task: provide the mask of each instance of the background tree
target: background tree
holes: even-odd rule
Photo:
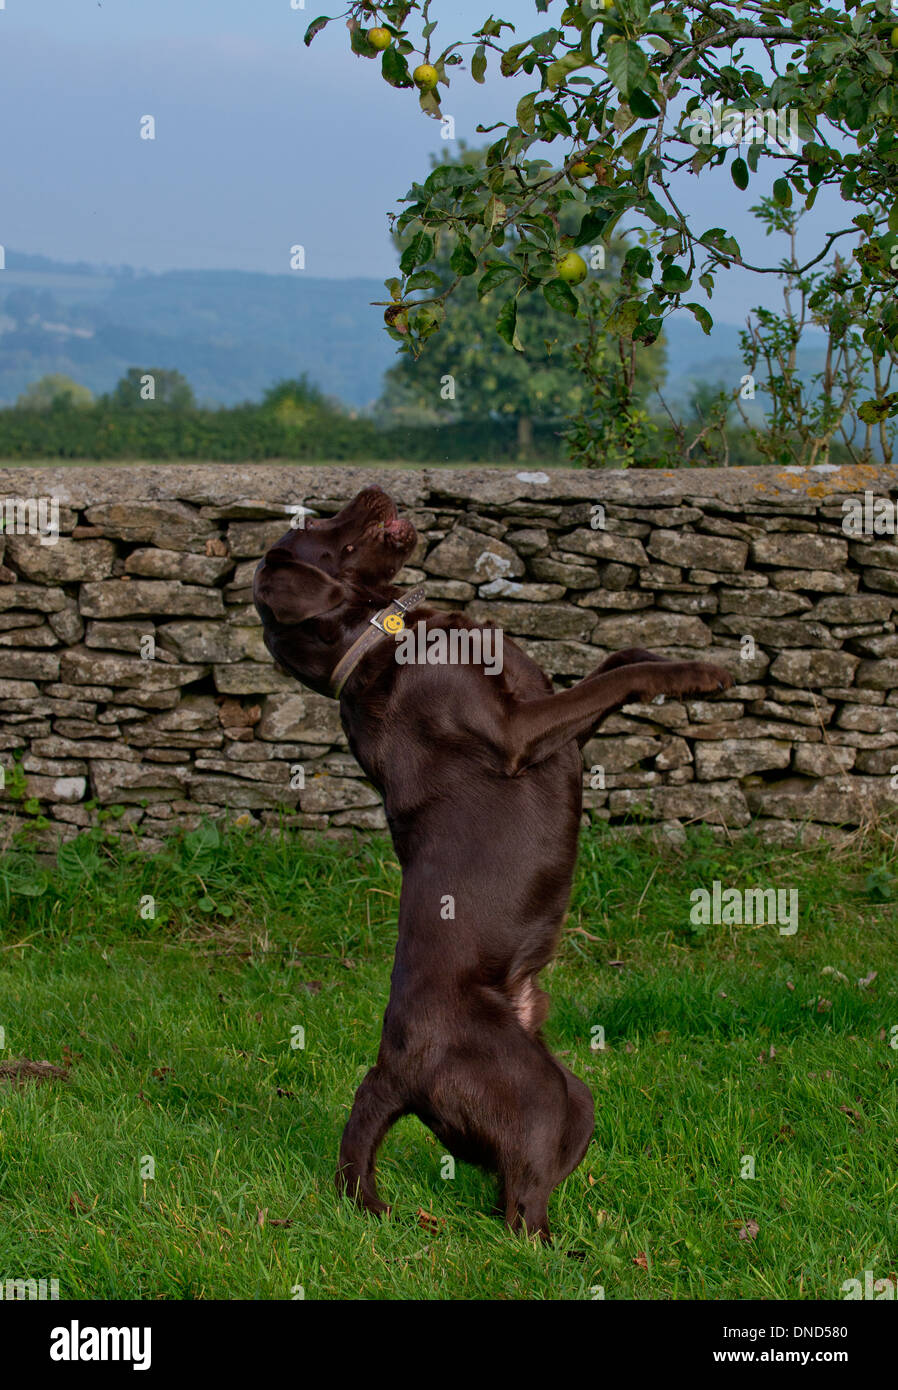
[[[44,411],[56,407],[87,407],[93,403],[93,395],[89,389],[63,374],[47,374],[31,385],[16,400],[16,409]]]
[[[172,369],[131,367],[121,378],[112,392],[106,399],[106,403],[116,408],[133,408],[150,405],[170,410],[184,411],[195,409],[196,403],[192,387],[182,373]],[[154,394],[151,400],[143,394],[142,379],[146,377],[152,377]]]
[[[607,284],[616,281],[627,247],[616,239],[594,267],[582,263],[587,280],[581,301],[572,301],[592,328],[587,352],[580,350],[583,327],[568,314],[559,315],[543,295],[529,297],[516,314],[513,344],[495,332],[495,311],[489,286],[478,286],[472,277],[462,278],[448,302],[438,335],[420,334],[387,372],[380,410],[389,418],[434,423],[448,419],[481,420],[507,418],[516,423],[519,455],[525,458],[531,451],[534,421],[561,422],[603,411],[609,417],[624,409],[641,407],[650,389],[664,380],[665,354],[662,339],[650,346],[609,334],[600,326],[608,296]],[[419,275],[416,283],[439,291],[453,282],[460,242],[450,231],[441,236],[430,267]],[[469,149],[462,141],[461,152],[466,164],[482,168],[488,151]],[[404,347],[408,327],[403,317],[392,316],[391,329]],[[413,238],[396,230],[393,237],[401,258],[407,254]],[[447,163],[447,154],[433,162],[435,170]],[[399,281],[387,280],[387,288],[394,291]]]
[[[683,305],[709,333],[713,318],[696,291],[711,299],[719,274],[736,265],[761,273],[779,273],[779,267],[748,264],[735,237],[723,226],[703,228],[677,203],[670,176],[686,168],[699,177],[712,167],[727,166],[738,193],[746,193],[754,176],[770,171],[776,204],[813,206],[821,188],[835,188],[846,205],[844,223],[826,236],[818,252],[794,271],[800,276],[823,261],[842,237],[843,297],[864,320],[863,338],[876,366],[898,342],[898,206],[894,193],[898,146],[898,102],[893,77],[898,31],[889,0],[846,0],[844,8],[768,0],[716,4],[709,0],[586,0],[553,9],[553,21],[529,37],[519,38],[512,23],[490,18],[471,36],[440,43],[431,0],[405,0],[379,5],[366,2],[350,5],[351,46],[361,57],[380,58],[384,79],[399,89],[417,87],[424,112],[440,118],[441,91],[469,49],[471,75],[481,83],[491,61],[506,78],[523,72],[535,81],[503,123],[480,168],[463,161],[438,167],[408,192],[396,228],[411,234],[386,319],[420,341],[439,329],[448,300],[468,276],[490,289],[503,288],[495,329],[515,348],[517,312],[525,297],[540,291],[556,311],[577,314],[579,291],[566,284],[559,268],[569,251],[607,241],[624,220],[643,229],[644,241],[625,256],[618,288],[607,306],[606,329],[637,342],[654,342],[666,315]],[[436,263],[440,235],[449,231],[458,242],[450,285],[435,285],[422,278]],[[876,388],[869,409],[898,415],[898,397]],[[368,25],[388,32],[391,44],[380,54],[367,39]],[[554,143],[564,152],[554,167],[539,155]],[[795,114],[795,135],[779,126],[775,113]],[[559,214],[570,203],[576,216],[576,230],[568,231]],[[307,44],[330,20],[321,16],[307,30]],[[715,131],[710,111],[717,102],[726,121]],[[551,0],[535,0],[538,17],[547,13]]]
[[[273,414],[282,425],[288,428],[300,430],[320,421],[326,416],[343,414],[340,403],[327,396],[303,375],[298,379],[282,379],[264,393],[260,409]]]

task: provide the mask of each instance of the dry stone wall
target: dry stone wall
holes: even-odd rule
[[[274,666],[265,649],[251,594],[253,569],[298,504],[328,515],[371,481],[387,488],[418,527],[421,542],[399,582],[424,585],[432,604],[498,624],[564,686],[622,646],[645,645],[671,657],[713,659],[732,670],[736,684],[725,698],[625,707],[584,750],[587,815],[620,823],[648,817],[676,837],[686,822],[707,821],[723,835],[753,825],[772,840],[789,840],[801,832],[836,840],[898,804],[898,544],[894,535],[898,469],[761,469],[618,472],[214,466],[141,466],[0,469],[0,749],[0,847],[17,829],[50,846],[110,816],[151,849],[178,825],[194,827],[204,815],[342,833],[384,828],[380,802],[345,747],[336,703],[308,692]],[[48,545],[25,524],[39,499],[59,505],[59,539]]]

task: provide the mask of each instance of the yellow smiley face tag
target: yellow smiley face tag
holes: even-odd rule
[[[384,617],[383,622],[383,628],[385,632],[392,634],[396,634],[403,630],[405,625],[403,616],[400,614],[389,614]]]

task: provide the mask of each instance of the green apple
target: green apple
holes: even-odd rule
[[[376,27],[369,30],[367,36],[369,43],[376,49],[380,51],[384,50],[389,47],[392,41],[392,36],[386,28],[380,27]]]
[[[557,261],[557,271],[560,278],[568,284],[577,285],[583,282],[587,278],[588,270],[585,260],[576,252],[571,250]]]
[[[418,87],[423,91],[431,90],[437,85],[438,79],[438,73],[436,69],[433,65],[424,63],[415,68],[412,74],[413,80]]]

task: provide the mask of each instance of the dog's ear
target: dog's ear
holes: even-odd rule
[[[316,566],[274,553],[257,569],[254,581],[254,595],[256,602],[268,606],[277,622],[286,625],[297,624],[330,611],[337,607],[348,594],[344,586]]]

